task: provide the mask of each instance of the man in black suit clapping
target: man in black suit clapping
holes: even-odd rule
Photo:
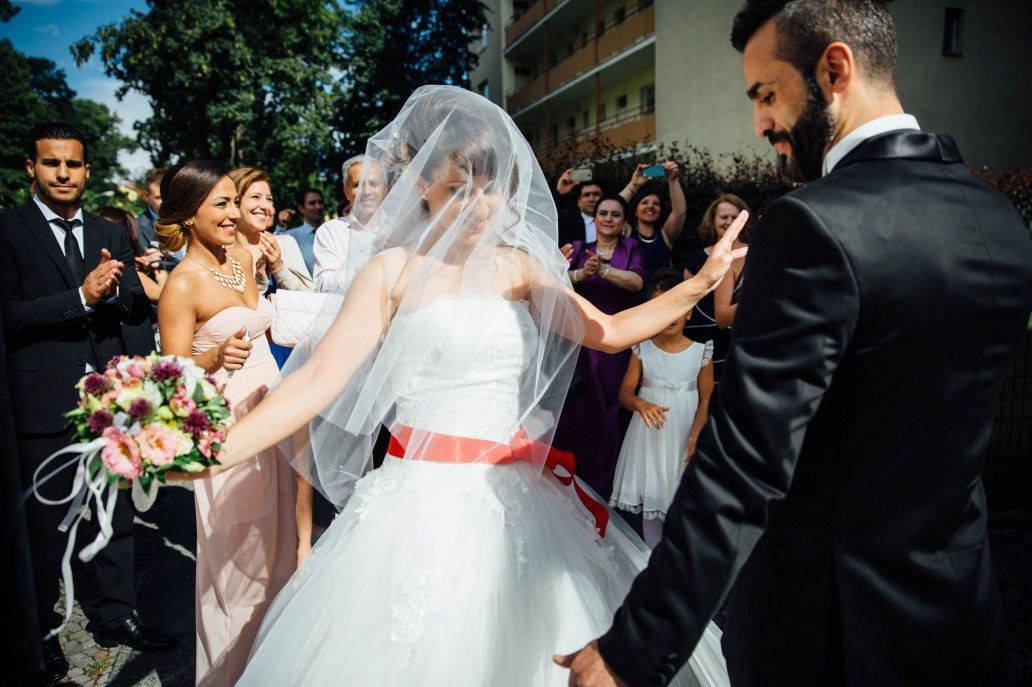
[[[84,141],[77,129],[58,122],[37,126],[28,143],[26,168],[34,188],[35,196],[24,205],[0,215],[0,296],[17,442],[23,485],[29,487],[36,467],[53,452],[71,443],[72,435],[64,414],[77,402],[76,381],[87,371],[100,370],[117,354],[145,354],[144,350],[126,350],[121,326],[145,321],[149,308],[133,266],[134,249],[125,229],[83,211],[80,202],[89,172]],[[170,647],[171,638],[142,624],[136,612],[132,535],[133,513],[126,492],[122,492],[115,508],[112,540],[94,559],[100,596],[89,612],[94,633],[101,644],[125,643],[144,650]],[[53,608],[58,600],[61,559],[67,539],[58,529],[68,507],[48,506],[29,498],[27,512],[40,628],[45,634],[61,622]],[[68,667],[56,637],[44,642],[47,679],[52,682],[61,678]],[[72,486],[73,471],[67,469],[42,487],[43,496],[54,498],[66,495]]]
[[[739,686],[968,686],[988,684],[1003,645],[1001,606],[995,586],[986,532],[987,498],[980,478],[1001,380],[1025,333],[1032,302],[1032,240],[1012,204],[967,169],[952,138],[921,131],[915,118],[905,114],[895,88],[896,42],[892,16],[875,0],[750,0],[735,20],[731,41],[742,54],[747,96],[753,101],[755,131],[775,146],[785,175],[807,184],[771,203],[753,232],[733,335],[716,402],[666,518],[663,537],[604,636],[559,663],[571,666],[571,686],[667,684],[689,657],[710,618],[730,590],[722,647],[732,684]]]

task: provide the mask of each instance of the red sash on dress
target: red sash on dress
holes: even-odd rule
[[[419,444],[425,460],[447,463],[483,463],[493,465],[501,465],[519,462],[538,463],[534,455],[546,449],[544,464],[558,482],[564,486],[573,486],[578,497],[594,518],[598,534],[604,538],[610,515],[605,505],[592,498],[580,485],[575,478],[575,455],[529,439],[521,428],[506,446],[489,440],[434,433],[427,433]],[[398,458],[404,458],[408,444],[414,431],[411,427],[399,426],[391,436],[388,454]],[[566,476],[555,472],[560,467],[565,471]]]

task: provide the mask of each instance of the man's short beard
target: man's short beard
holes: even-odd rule
[[[778,172],[782,178],[795,183],[805,183],[821,177],[826,146],[834,134],[834,124],[819,85],[813,75],[804,75],[807,86],[807,101],[803,111],[791,129],[787,134],[772,134],[767,137],[775,140],[785,140],[791,147],[791,158],[785,155],[778,155]]]
[[[36,182],[36,194],[48,205],[60,207],[78,207],[85,188],[80,188],[75,196],[69,200],[58,198],[49,193],[46,185]]]

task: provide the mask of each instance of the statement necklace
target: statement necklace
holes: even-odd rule
[[[247,286],[241,263],[231,256],[226,255],[231,266],[233,274],[229,276],[216,269],[206,265],[186,254],[185,256],[212,273],[217,283],[226,288],[243,294]]]

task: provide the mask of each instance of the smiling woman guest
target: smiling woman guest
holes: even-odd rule
[[[578,381],[570,392],[555,434],[554,445],[575,452],[577,459],[577,475],[608,500],[626,421],[619,402],[620,384],[628,363],[629,351],[607,353],[585,347],[581,349],[576,370]],[[587,243],[573,241],[569,274],[575,290],[602,312],[612,315],[634,306],[645,281],[646,263],[637,241],[623,236],[628,216],[626,201],[618,195],[604,196],[595,206],[594,219],[598,241]]]
[[[239,200],[240,218],[237,224],[237,244],[249,250],[255,265],[255,276],[260,290],[263,294],[268,288],[270,276],[275,277],[276,288],[299,291],[314,291],[314,282],[296,240],[291,235],[274,235],[267,231],[274,220],[275,208],[268,176],[263,170],[250,167],[239,167],[228,173],[235,185]]]
[[[680,171],[676,162],[668,160],[661,165],[664,171],[663,179],[667,182],[670,206],[666,208],[658,189],[648,185],[648,178],[644,175],[645,165],[638,164],[627,186],[620,192],[620,196],[631,205],[628,220],[631,229],[630,237],[638,241],[646,263],[645,285],[641,294],[650,294],[656,272],[672,266],[671,255],[672,249],[683,229],[686,210],[686,200],[680,181]]]
[[[212,162],[191,162],[166,174],[161,185],[163,200],[155,230],[163,249],[174,251],[186,245],[185,259],[171,272],[159,301],[158,314],[163,353],[191,357],[223,387],[236,421],[247,414],[279,376],[266,336],[272,317],[272,305],[260,297],[251,250],[237,243],[237,226],[241,219],[235,183],[221,167]],[[297,568],[298,558],[308,554],[300,545],[295,525],[295,481],[293,471],[274,449],[266,449],[254,458],[256,469],[223,474],[196,486],[195,497],[197,526],[196,669],[197,685],[231,685],[239,677],[268,604]]]

